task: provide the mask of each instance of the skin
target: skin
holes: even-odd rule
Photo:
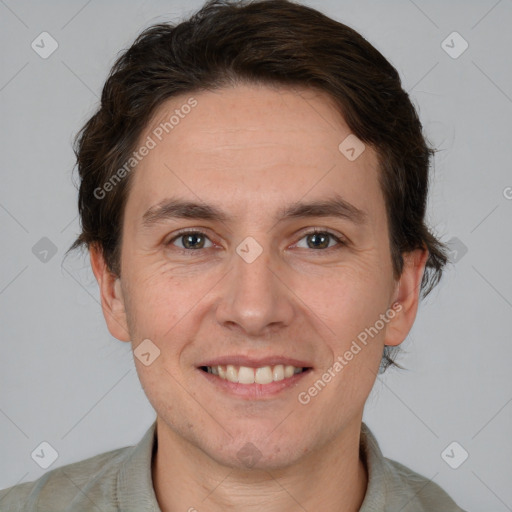
[[[97,247],[91,247],[91,265],[99,284],[104,315],[111,335],[136,347],[147,338],[160,349],[160,355],[149,367],[134,358],[140,381],[157,414],[158,450],[151,469],[156,496],[163,511],[258,511],[290,511],[299,509],[349,512],[359,510],[366,491],[367,473],[358,453],[363,407],[375,381],[384,345],[399,345],[409,333],[417,313],[419,288],[427,255],[422,249],[404,255],[406,267],[397,281],[393,275],[384,198],[378,183],[377,155],[369,145],[355,161],[349,161],[337,147],[351,132],[327,96],[312,90],[296,90],[256,85],[243,85],[193,95],[199,104],[140,162],[134,174],[124,216],[120,278],[110,273]],[[210,383],[196,366],[203,361],[228,354],[242,354],[257,357],[284,355],[309,362],[313,369],[294,386],[269,399],[246,399],[229,395]],[[191,219],[168,219],[146,230],[142,225],[143,212],[171,195],[219,206],[234,219],[225,222]],[[276,210],[295,201],[326,199],[336,193],[367,214],[363,225],[338,217],[293,219],[275,222]],[[371,326],[397,301],[402,310],[305,406],[298,402],[298,394],[313,385],[364,329]],[[158,123],[186,102],[189,96],[172,98],[160,107],[139,140],[144,141]],[[250,264],[238,255],[236,247],[249,235],[262,247],[263,253]],[[314,227],[348,239],[347,245],[338,245],[333,237],[323,245],[307,234]],[[175,233],[184,227],[202,231],[207,239],[192,240],[192,250]],[[236,455],[250,441],[260,456],[251,468]]]

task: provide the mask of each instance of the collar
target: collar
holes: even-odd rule
[[[130,447],[130,452],[121,465],[117,478],[116,501],[119,510],[124,511],[132,510],[154,512],[161,512],[156,497],[153,486],[152,477],[152,463],[153,455],[156,451],[157,447],[156,424],[156,419],[137,445]]]
[[[360,455],[366,467],[368,475],[367,489],[359,512],[382,512],[382,507],[385,502],[386,492],[386,482],[387,468],[383,454],[374,435],[366,424],[363,421],[361,425],[360,446]]]

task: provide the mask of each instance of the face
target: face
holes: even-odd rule
[[[159,109],[141,138],[141,145],[150,136],[156,143],[134,172],[124,215],[120,279],[114,281],[101,266],[101,257],[92,255],[93,267],[100,283],[108,327],[115,337],[132,342],[135,352],[144,339],[145,362],[134,358],[141,383],[158,416],[159,423],[221,464],[241,467],[244,452],[255,450],[254,465],[264,468],[285,467],[333,442],[347,426],[360,424],[364,403],[374,383],[384,345],[400,344],[412,325],[424,257],[407,264],[400,283],[393,278],[385,204],[379,184],[376,152],[368,145],[357,158],[338,147],[351,133],[329,98],[311,90],[295,90],[246,85],[172,98]],[[177,109],[183,113],[178,123],[160,141],[153,131]],[[197,102],[193,108],[182,108],[192,96]],[[397,299],[401,304],[398,311],[390,309]]]

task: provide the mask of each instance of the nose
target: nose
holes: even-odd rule
[[[245,253],[233,251],[232,266],[221,290],[221,298],[216,309],[216,319],[222,326],[234,330],[239,329],[240,333],[246,336],[262,337],[272,332],[290,326],[294,312],[293,303],[293,293],[287,286],[282,266],[276,257],[272,257],[268,246],[259,245],[263,250],[253,261],[240,255]]]

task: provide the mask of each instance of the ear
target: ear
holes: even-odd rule
[[[90,256],[91,266],[99,286],[101,299],[102,310],[110,333],[116,338],[121,341],[130,341],[129,333],[127,323],[124,299],[121,287],[120,277],[118,277],[109,270],[104,259],[102,250],[96,244],[90,247]]]
[[[417,314],[420,292],[421,283],[423,276],[428,255],[428,250],[426,249],[417,249],[408,253],[403,253],[404,263],[403,270],[395,288],[393,304],[396,304],[393,308],[396,314],[389,323],[386,330],[384,345],[396,346],[403,342],[411,329]]]

